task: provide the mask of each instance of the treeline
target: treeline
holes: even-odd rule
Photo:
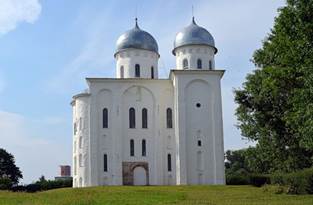
[[[16,192],[27,192],[31,193],[40,191],[44,191],[54,189],[61,188],[72,187],[72,179],[62,180],[46,180],[43,175],[39,180],[34,183],[26,185],[19,185],[10,187],[9,191],[10,190]]]
[[[300,169],[300,170],[287,173],[280,171],[269,172],[268,170],[264,170],[260,163],[256,163],[256,159],[257,153],[253,153],[257,150],[251,146],[250,148],[233,151],[227,151],[226,154],[225,170],[226,178],[226,185],[251,185],[259,187],[266,185],[276,185],[272,188],[275,193],[302,194],[313,194],[313,168]]]

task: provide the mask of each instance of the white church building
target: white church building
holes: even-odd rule
[[[85,92],[75,95],[72,100],[74,132],[73,137],[73,186],[78,187],[112,185],[176,185],[225,184],[224,163],[223,130],[221,92],[221,79],[225,70],[216,70],[214,57],[217,51],[213,37],[205,28],[198,26],[193,18],[191,24],[177,33],[174,43],[173,54],[176,59],[176,68],[170,70],[169,77],[165,79],[158,79],[158,62],[159,58],[158,45],[153,36],[139,27],[136,20],[135,28],[127,31],[118,38],[116,50],[114,56],[116,60],[116,78],[86,78],[88,88]]]

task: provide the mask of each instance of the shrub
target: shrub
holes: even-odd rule
[[[229,185],[248,185],[249,183],[249,177],[247,175],[237,174],[231,174],[226,176],[226,184]]]
[[[36,184],[30,184],[25,187],[26,192],[32,193],[35,192],[41,191],[41,189],[40,185]]]
[[[0,190],[7,190],[11,188],[12,186],[12,181],[8,178],[0,178]]]
[[[287,186],[287,191],[285,191],[289,194],[313,194],[313,168],[309,168],[311,169],[305,169],[300,171],[287,174],[275,174],[271,176],[271,180],[272,184],[276,184],[280,185]]]
[[[10,190],[14,192],[22,192],[26,191],[26,187],[22,185],[20,185],[16,186],[11,187],[11,189]]]
[[[249,180],[251,185],[258,187],[260,187],[264,185],[265,184],[270,184],[270,176],[266,175],[260,175],[254,174],[249,176],[250,180]]]

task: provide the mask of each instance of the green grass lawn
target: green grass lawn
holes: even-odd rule
[[[250,186],[155,186],[141,187],[114,186],[110,187],[99,187],[75,189],[69,188],[63,189],[59,189],[31,194],[27,193],[16,193],[0,191],[0,205],[102,205],[106,204],[129,205],[137,204],[139,205],[160,204],[197,205],[195,204],[218,205],[313,205],[313,196],[309,195],[295,196],[297,195],[276,194],[266,191],[261,188],[257,188]]]

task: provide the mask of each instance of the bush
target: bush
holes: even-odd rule
[[[72,187],[72,180],[41,180],[43,181],[38,181],[32,184],[30,184],[26,186],[13,186],[10,190],[14,192],[20,192],[25,191],[31,193],[40,191],[44,191],[52,189],[63,188],[68,187]]]
[[[25,187],[26,192],[32,193],[36,192],[41,191],[41,186],[37,184],[30,184]]]
[[[237,174],[231,174],[226,176],[226,184],[229,185],[248,185],[249,183],[249,177],[247,175]]]
[[[305,169],[297,172],[286,174],[276,174],[272,175],[271,180],[272,184],[276,184],[280,185],[287,186],[287,191],[285,191],[289,194],[313,194],[313,168],[309,168],[311,169]]]
[[[270,176],[266,175],[262,175],[252,174],[254,175],[250,175],[250,184],[254,186],[259,187],[263,186],[265,184],[270,184]]]
[[[44,181],[40,181],[36,182],[36,184],[40,185],[41,189],[44,190],[56,189],[59,188],[72,187],[72,180],[45,180]]]
[[[26,191],[26,187],[22,185],[20,185],[16,186],[11,187],[11,189],[10,190],[14,192],[22,192]]]
[[[11,188],[12,186],[12,181],[8,178],[0,178],[0,190],[7,190]]]

